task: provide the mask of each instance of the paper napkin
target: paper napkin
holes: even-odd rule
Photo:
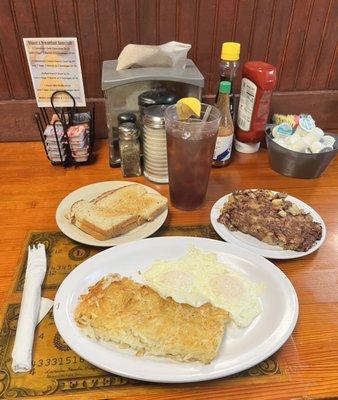
[[[173,41],[158,46],[152,45],[143,45],[129,44],[123,49],[118,58],[118,64],[116,69],[117,71],[127,69],[131,67],[162,67],[185,68],[187,58],[187,54],[192,45]]]

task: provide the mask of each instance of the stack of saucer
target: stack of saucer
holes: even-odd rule
[[[167,153],[166,134],[164,124],[164,111],[165,107],[156,105],[146,108],[143,120],[144,125],[143,134],[144,173],[144,176],[150,180],[159,183],[168,183],[168,172]]]

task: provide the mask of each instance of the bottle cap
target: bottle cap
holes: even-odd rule
[[[225,93],[229,94],[231,91],[231,82],[229,81],[221,81],[219,87],[219,92],[221,93]]]
[[[134,123],[136,123],[136,119],[137,119],[135,114],[131,112],[124,112],[122,113],[121,113],[117,116],[118,122],[119,125],[123,123],[129,122]]]
[[[240,50],[240,43],[234,42],[224,42],[222,45],[221,58],[222,60],[235,61],[239,60]]]
[[[143,122],[145,126],[150,126],[154,128],[160,128],[164,126],[164,110],[165,110],[167,106],[163,105],[153,105],[155,106],[150,106],[145,109],[144,113]]]
[[[235,138],[234,143],[236,151],[247,154],[254,153],[258,151],[260,147],[260,142],[256,143],[245,143],[241,142],[236,139]]]

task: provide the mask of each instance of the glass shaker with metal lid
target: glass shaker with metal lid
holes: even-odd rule
[[[164,111],[166,106],[153,105],[146,108],[144,112],[143,123],[143,144],[144,166],[144,176],[150,180],[159,183],[168,183],[167,145],[166,142],[166,133],[164,123]]]
[[[122,124],[118,127],[119,131],[119,144],[121,160],[121,167],[122,173],[124,177],[141,176],[140,153],[139,133],[135,124],[130,122],[122,123]]]

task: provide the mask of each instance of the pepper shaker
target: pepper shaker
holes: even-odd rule
[[[121,160],[121,165],[122,173],[124,177],[141,176],[140,154],[140,150],[139,135],[137,128],[135,124],[130,122],[120,124],[119,128],[119,144]]]

